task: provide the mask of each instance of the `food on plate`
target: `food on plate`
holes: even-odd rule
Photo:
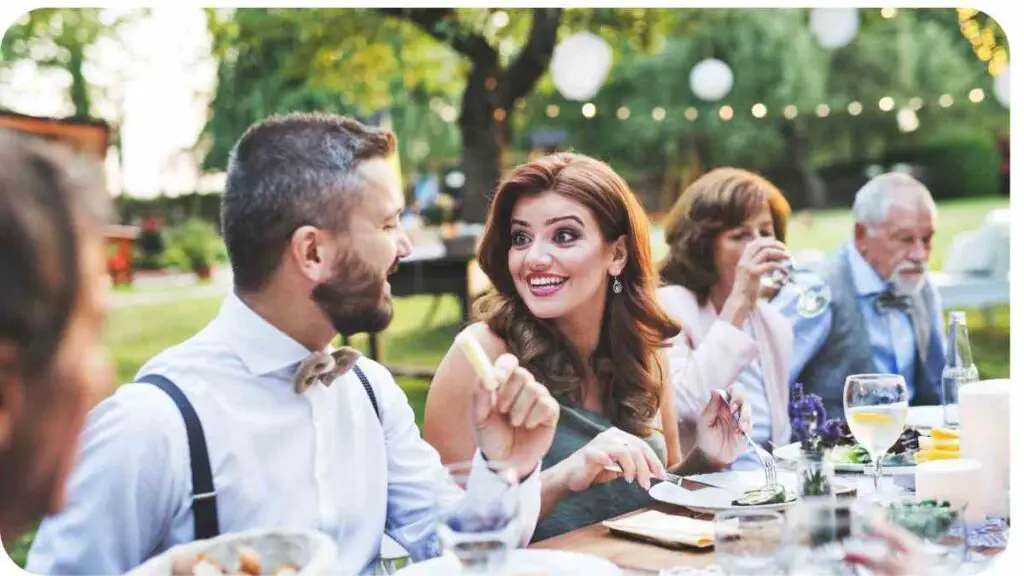
[[[784,503],[794,499],[794,495],[780,485],[775,486],[768,486],[753,490],[746,491],[743,495],[732,502],[733,506],[758,506]]]
[[[245,576],[259,576],[263,574],[270,574],[274,576],[297,576],[300,566],[292,564],[285,564],[278,566],[270,572],[264,572],[258,553],[250,547],[240,546],[236,552],[238,556],[237,567],[233,570],[227,568],[203,553],[181,555],[175,558],[172,563],[172,576],[222,576],[226,575]]]
[[[952,459],[959,459],[961,455],[960,450],[959,431],[942,428],[932,429],[930,436],[922,435],[919,441],[920,449],[915,455],[915,462],[919,463],[933,460]]]
[[[840,424],[838,439],[833,445],[826,448],[829,460],[832,464],[863,465],[872,464],[871,456],[865,447],[858,443],[849,428],[845,421]],[[883,466],[913,466],[915,462],[914,456],[920,449],[919,441],[922,436],[918,430],[906,428],[897,441],[883,459]],[[869,413],[858,413],[858,417],[887,417],[883,415]]]
[[[884,508],[886,516],[889,521],[902,527],[925,540],[933,540],[947,533],[956,520],[957,514],[948,501],[924,500],[917,502],[904,502],[890,504]]]

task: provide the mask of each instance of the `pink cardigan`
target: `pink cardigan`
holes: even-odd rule
[[[788,372],[793,343],[792,327],[787,320],[767,303],[761,301],[750,316],[754,339],[728,322],[721,321],[710,302],[700,307],[695,294],[682,286],[673,285],[660,288],[657,293],[659,302],[664,309],[682,324],[682,332],[672,339],[668,355],[677,416],[681,420],[699,415],[709,400],[712,390],[724,388],[735,381],[742,370],[755,358],[760,359],[771,420],[771,439],[777,448],[790,442],[791,429],[788,414]]]

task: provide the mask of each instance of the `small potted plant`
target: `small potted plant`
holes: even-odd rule
[[[216,241],[216,233],[211,224],[199,219],[190,219],[175,229],[175,244],[188,261],[190,269],[194,272],[201,281],[209,280],[212,274],[212,268],[214,260],[214,249]]]

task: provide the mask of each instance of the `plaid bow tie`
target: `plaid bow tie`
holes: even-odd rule
[[[880,312],[888,310],[896,310],[906,312],[910,309],[911,301],[909,296],[895,293],[890,288],[876,295],[875,302],[876,309]]]
[[[297,394],[302,394],[318,380],[325,386],[330,386],[334,380],[348,372],[355,364],[361,354],[355,349],[348,347],[342,347],[330,353],[319,351],[313,353],[301,363],[294,378],[295,390]]]

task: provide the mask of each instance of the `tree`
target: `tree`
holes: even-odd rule
[[[0,46],[0,66],[8,67],[21,60],[32,60],[37,66],[66,70],[72,79],[67,91],[75,111],[74,116],[90,118],[92,111],[93,90],[85,73],[89,49],[103,37],[113,37],[119,27],[127,21],[126,17],[108,18],[101,15],[102,10],[93,8],[45,8],[31,11],[8,29]]]
[[[461,143],[461,163],[467,179],[463,195],[463,219],[480,222],[486,214],[487,196],[499,178],[512,139],[515,116],[529,94],[546,83],[542,80],[558,36],[583,28],[598,30],[605,35],[618,35],[640,47],[650,45],[660,32],[659,15],[672,12],[640,9],[594,9],[566,11],[546,8],[523,10],[440,9],[244,10],[228,13],[210,11],[220,67],[218,93],[203,142],[210,150],[205,166],[222,167],[227,150],[240,133],[240,120],[254,121],[264,113],[286,109],[285,96],[314,92],[333,102],[324,108],[366,114],[387,107],[409,110],[437,97],[445,100],[441,105],[456,117]],[[252,76],[272,76],[270,80],[257,80]],[[398,114],[408,120],[418,114]]]

